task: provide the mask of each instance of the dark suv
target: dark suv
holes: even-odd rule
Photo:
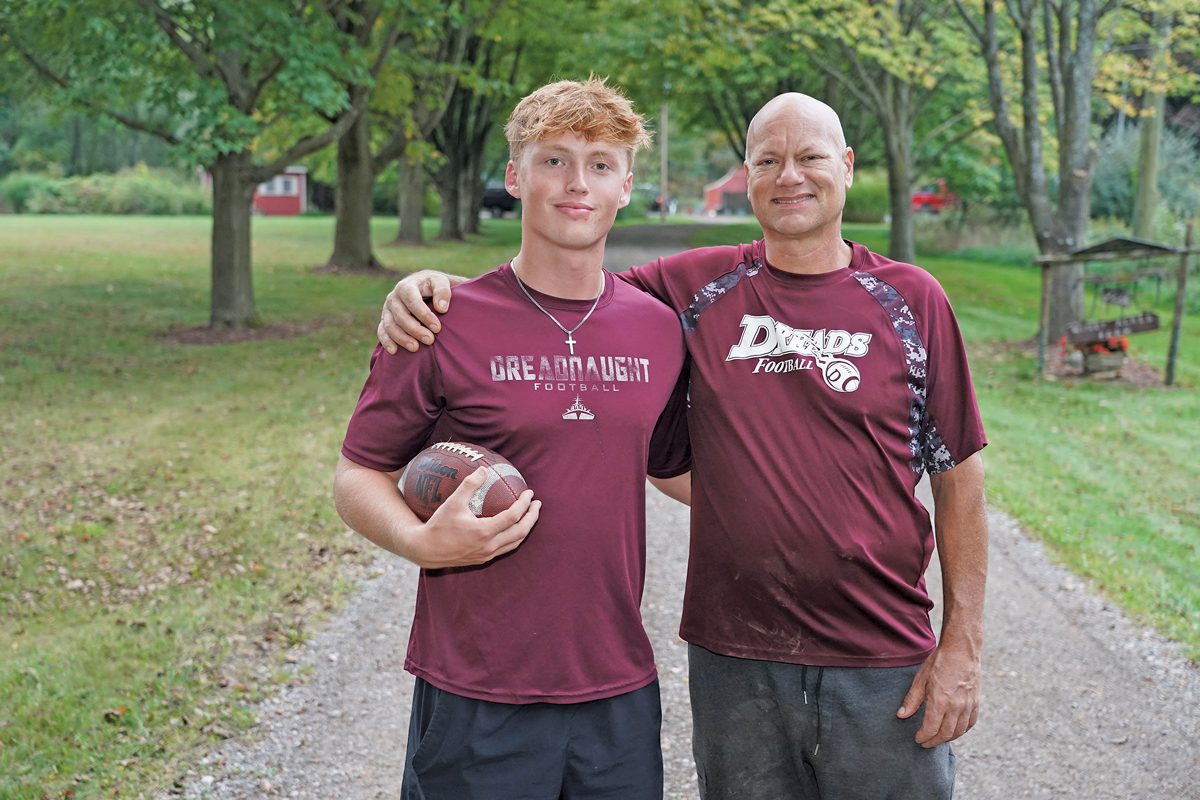
[[[485,186],[482,196],[481,207],[489,212],[492,217],[502,217],[505,213],[513,211],[516,207],[518,201],[507,192],[502,183],[490,183]]]

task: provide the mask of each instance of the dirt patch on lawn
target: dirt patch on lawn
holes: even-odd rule
[[[158,336],[161,341],[171,344],[194,345],[209,345],[232,344],[241,342],[291,338],[308,334],[316,331],[325,323],[320,320],[297,323],[279,323],[257,327],[214,329],[206,326],[168,331]]]
[[[314,274],[322,274],[345,275],[363,277],[386,278],[397,281],[410,274],[412,270],[400,270],[387,267],[381,265],[369,267],[343,267],[331,262],[313,267],[311,271]]]

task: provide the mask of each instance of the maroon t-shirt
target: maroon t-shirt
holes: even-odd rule
[[[762,242],[747,245],[692,250],[633,270],[627,279],[669,303],[680,316],[692,362],[690,427],[694,462],[691,548],[681,634],[687,641],[724,655],[823,666],[899,666],[920,663],[935,646],[923,574],[934,546],[929,515],[913,492],[923,472],[944,472],[986,445],[959,330],[941,286],[923,269],[884,258],[855,243],[850,267],[815,275],[794,275],[767,265]]]
[[[592,315],[574,335],[574,356],[563,333],[522,294],[508,265],[458,287],[435,346],[390,357],[378,348],[341,450],[353,462],[385,472],[401,468],[433,437],[488,446],[512,461],[543,504],[538,523],[518,549],[480,567],[422,570],[405,668],[447,692],[497,702],[581,702],[613,696],[640,688],[655,678],[653,654],[639,615],[645,564],[645,474],[668,478],[688,470],[687,435],[671,429],[685,423],[683,413],[660,414],[671,400],[677,412],[686,406],[686,386],[678,383],[685,348],[677,319],[665,305],[611,276]],[[535,292],[535,298],[569,330],[579,323],[593,303],[552,298]]]

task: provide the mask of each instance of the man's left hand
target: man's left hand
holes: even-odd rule
[[[979,712],[981,671],[979,658],[961,649],[957,649],[945,644],[940,644],[921,666],[897,713],[898,717],[908,719],[925,703],[924,719],[914,739],[921,747],[932,748],[959,738],[976,724]]]

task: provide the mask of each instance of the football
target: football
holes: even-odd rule
[[[861,381],[861,376],[856,366],[852,363],[844,359],[834,358],[826,362],[823,366],[823,377],[828,386],[838,392],[848,393],[856,391]]]
[[[440,506],[470,474],[480,467],[488,469],[485,481],[469,501],[469,509],[478,517],[491,517],[507,509],[528,486],[519,472],[508,460],[491,450],[477,445],[460,442],[440,442],[427,448],[414,457],[404,469],[398,481],[398,488],[408,505],[422,521],[427,521]]]

